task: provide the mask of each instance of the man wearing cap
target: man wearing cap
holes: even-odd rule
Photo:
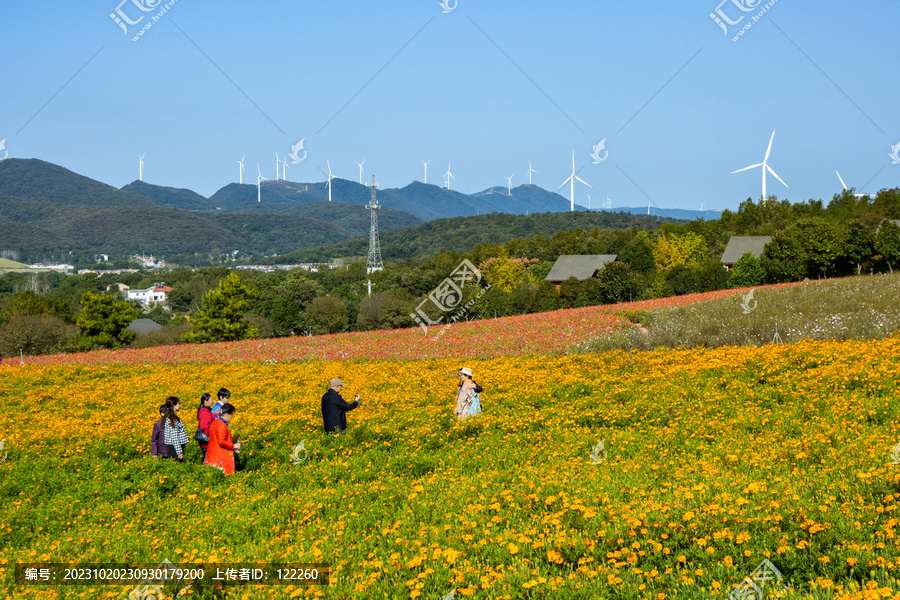
[[[360,406],[359,397],[357,393],[353,403],[347,403],[340,394],[340,392],[344,384],[338,379],[333,379],[330,383],[330,389],[322,396],[321,407],[323,418],[324,428],[327,433],[332,433],[344,435],[346,428],[346,412],[354,409]]]

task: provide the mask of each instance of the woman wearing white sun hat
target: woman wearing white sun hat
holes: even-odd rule
[[[460,419],[480,414],[481,410],[480,401],[477,391],[478,387],[472,379],[472,370],[467,367],[459,369],[459,374],[460,384],[458,390],[456,409],[454,411],[454,415]]]

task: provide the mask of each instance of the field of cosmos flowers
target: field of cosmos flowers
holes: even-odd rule
[[[709,294],[613,307],[599,307],[453,325],[435,340],[441,328],[421,329],[48,357],[0,367],[0,439],[6,440],[0,468],[0,598],[138,598],[135,583],[48,585],[13,580],[16,566],[43,563],[177,565],[316,564],[329,567],[329,585],[168,585],[168,591],[190,598],[670,598],[900,598],[898,529],[900,489],[900,337],[868,341],[803,341],[784,345],[566,354],[564,348],[626,325],[625,311],[710,299]],[[193,441],[184,464],[152,460],[148,442],[158,406],[168,394],[180,397],[190,433],[200,393],[229,387],[237,412],[230,429],[243,440],[244,470],[230,476],[199,464],[199,449]],[[318,401],[334,376],[345,381],[344,397],[359,393],[365,404],[348,415],[348,436],[323,435]],[[482,386],[483,414],[458,423],[452,416],[459,367],[469,366]],[[750,576],[765,559],[771,564],[767,577]],[[290,456],[301,440],[306,446],[295,465]]]

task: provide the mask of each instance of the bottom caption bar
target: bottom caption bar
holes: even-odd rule
[[[177,583],[203,586],[224,585],[329,585],[330,565],[324,564],[269,563],[209,564],[174,564],[166,561],[156,565],[132,563],[119,564],[53,563],[17,563],[15,570],[15,583],[19,585],[77,585],[168,584]]]

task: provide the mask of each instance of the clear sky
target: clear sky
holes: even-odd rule
[[[144,182],[192,189],[207,196],[238,178],[238,161],[246,153],[244,182],[256,183],[257,161],[264,177],[274,176],[275,152],[283,156],[303,137],[306,159],[295,165],[288,160],[287,179],[302,182],[323,181],[327,159],[336,175],[357,180],[362,159],[366,181],[374,173],[382,187],[401,187],[423,178],[422,160],[429,160],[428,182],[439,183],[450,162],[454,188],[471,194],[489,187],[523,184],[531,160],[534,183],[553,191],[570,175],[573,149],[579,175],[594,188],[576,187],[576,201],[586,205],[588,191],[595,205],[609,194],[614,206],[645,206],[649,200],[661,208],[735,209],[742,200],[762,194],[759,168],[731,176],[730,172],[762,161],[773,129],[777,128],[769,164],[791,189],[769,176],[768,191],[795,202],[812,198],[827,201],[841,189],[835,168],[849,186],[868,192],[900,185],[900,168],[888,155],[900,139],[900,82],[897,49],[900,4],[894,0],[800,2],[796,0],[703,0],[695,2],[564,0],[557,2],[448,0],[448,13],[437,0],[373,2],[134,0],[0,2],[0,133],[10,157],[43,159],[119,188],[138,178],[138,154],[144,153]],[[591,148],[605,138],[604,162],[594,165]],[[173,4],[134,42],[131,38],[169,3]],[[136,24],[119,26],[109,15],[117,11]],[[709,16],[717,10],[725,19],[726,32]]]

